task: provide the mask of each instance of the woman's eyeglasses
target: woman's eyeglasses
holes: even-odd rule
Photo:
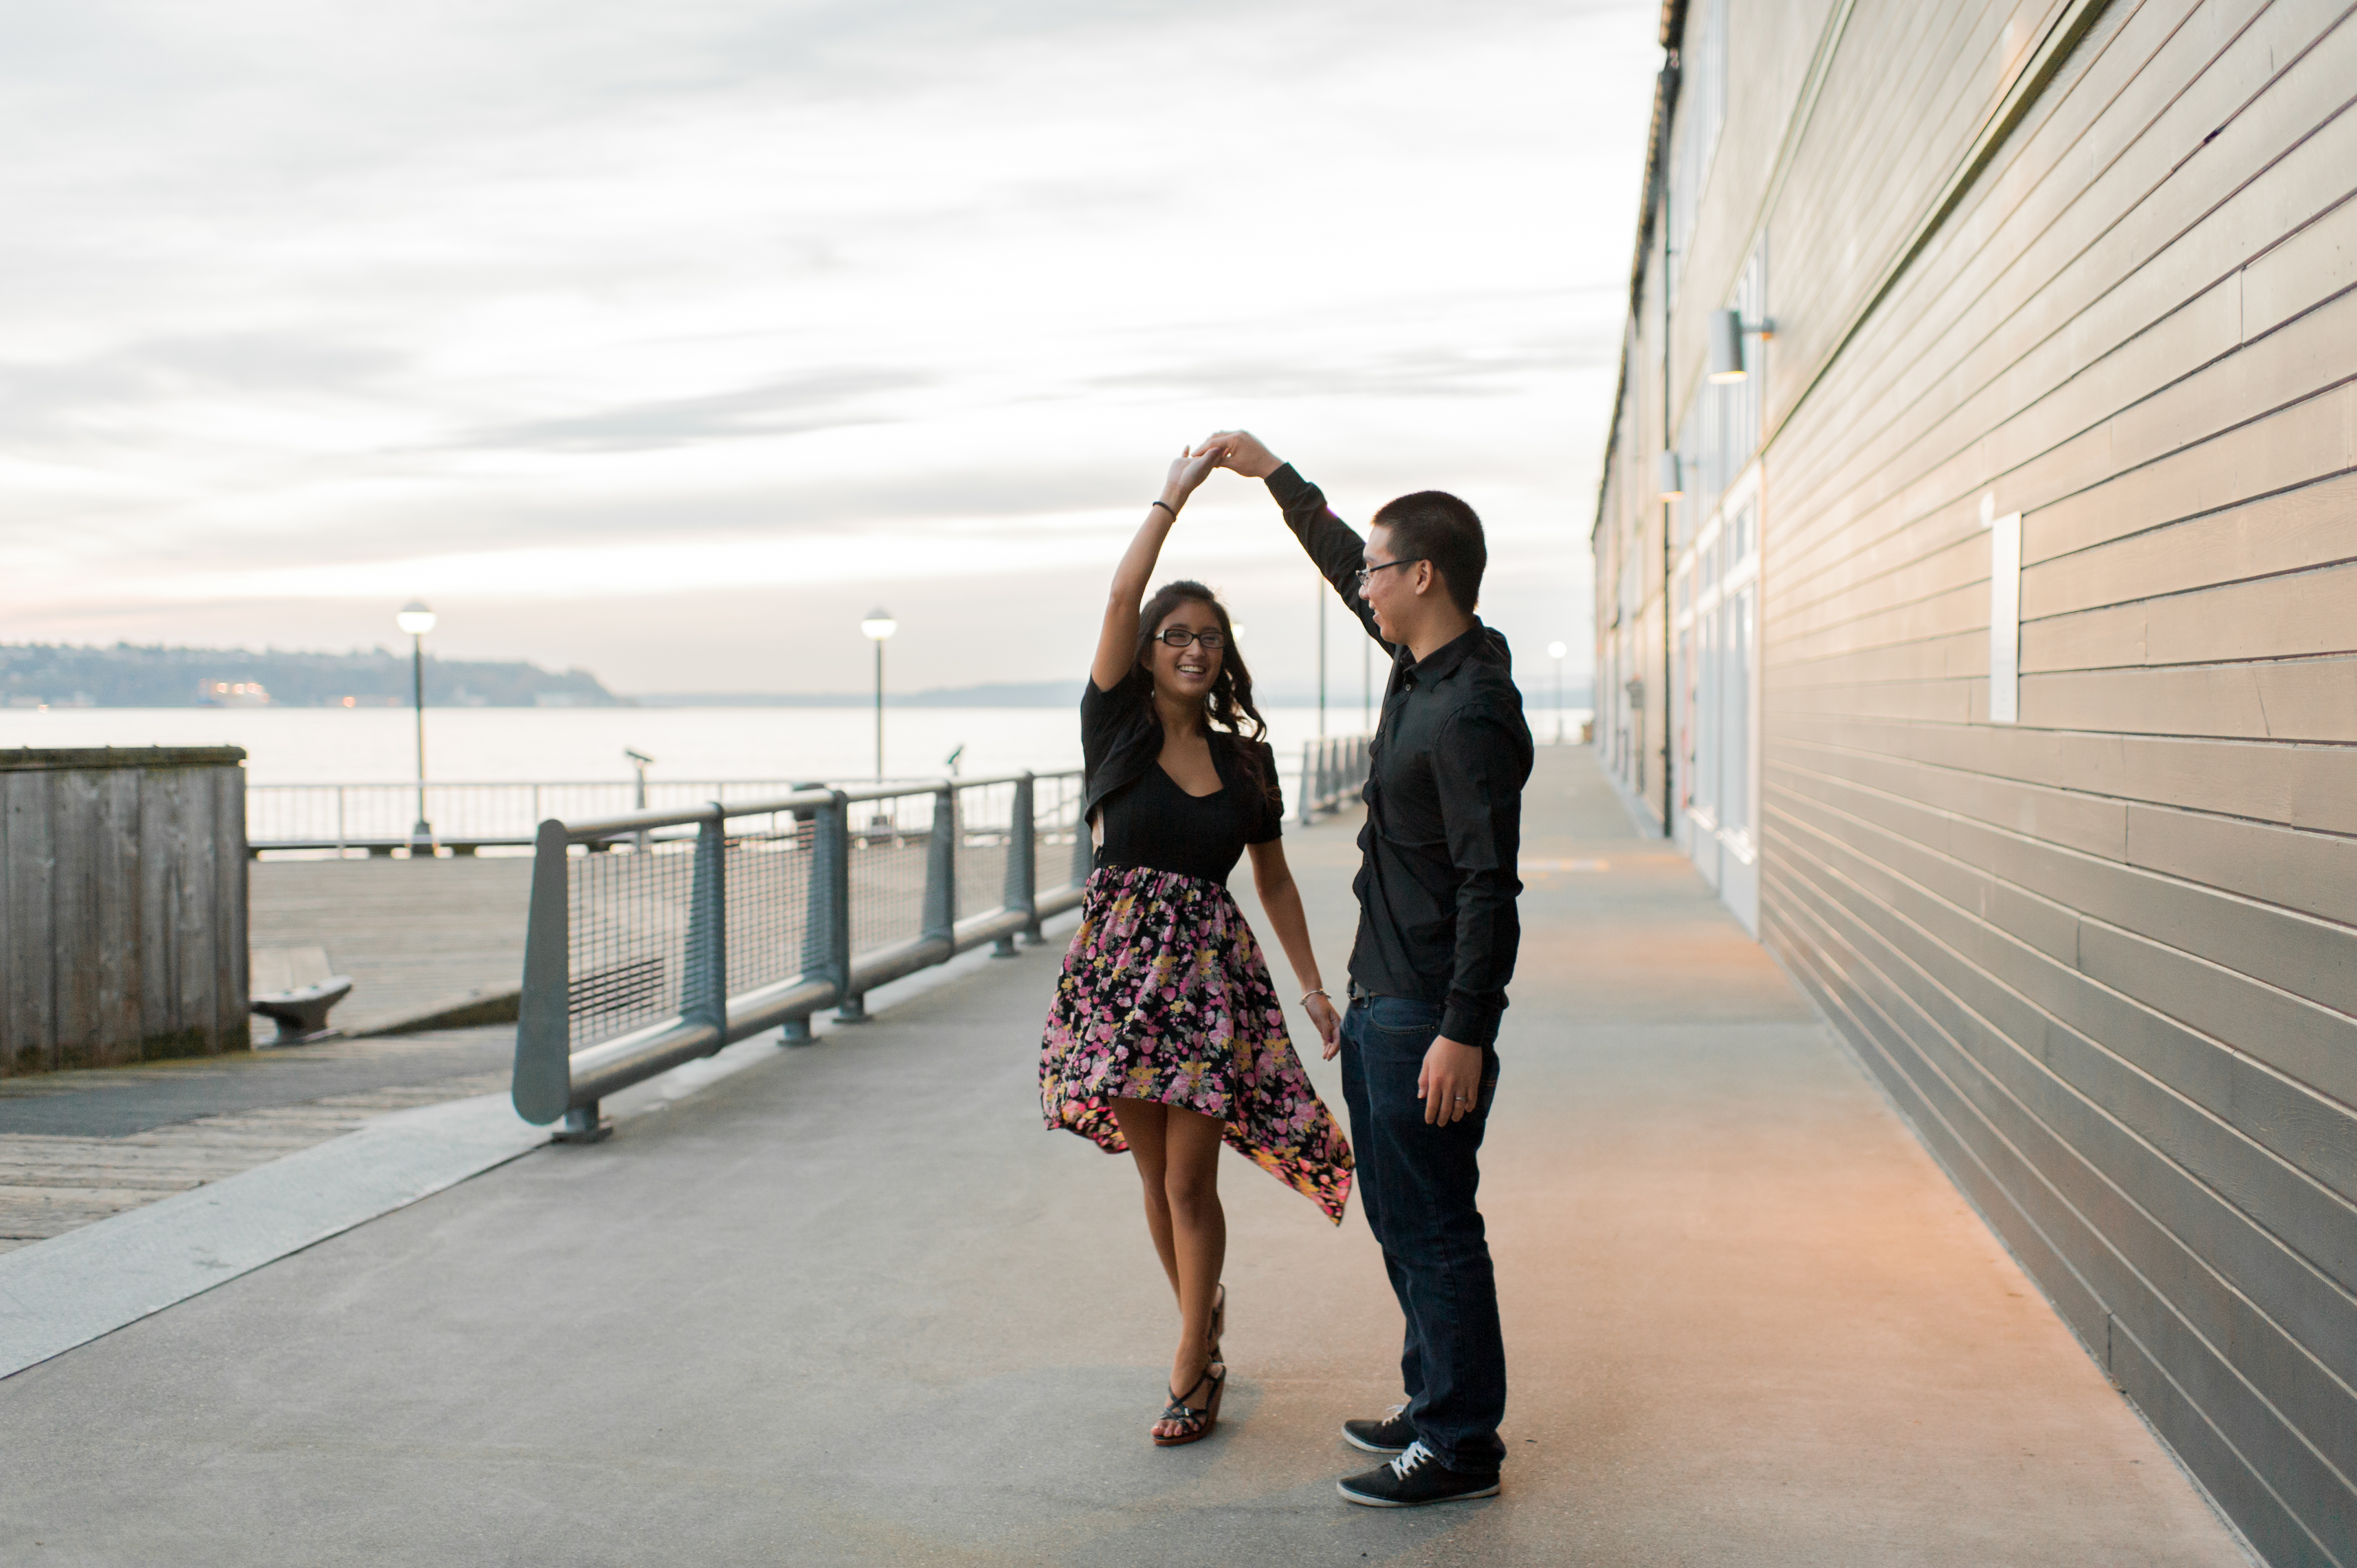
[[[1184,648],[1192,643],[1199,643],[1206,650],[1217,650],[1222,648],[1227,638],[1219,630],[1205,630],[1199,633],[1172,626],[1155,635],[1157,639],[1172,648]]]
[[[1395,567],[1414,564],[1425,558],[1407,558],[1362,566],[1356,574],[1356,585],[1361,590],[1364,589],[1374,574]]]

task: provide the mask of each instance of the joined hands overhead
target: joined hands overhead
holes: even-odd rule
[[[1193,455],[1211,456],[1222,467],[1251,478],[1265,478],[1284,464],[1265,446],[1247,431],[1217,431],[1192,450]]]

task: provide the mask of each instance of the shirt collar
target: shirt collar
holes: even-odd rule
[[[1412,683],[1421,686],[1444,679],[1484,644],[1490,634],[1488,628],[1475,617],[1472,626],[1457,639],[1437,650],[1422,660],[1409,665],[1405,672]]]

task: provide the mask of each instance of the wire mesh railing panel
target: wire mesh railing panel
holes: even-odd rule
[[[728,994],[733,995],[799,975],[803,970],[813,854],[813,825],[788,813],[730,819],[725,874]]]
[[[1010,847],[1004,833],[968,838],[959,846],[956,864],[957,900],[953,915],[960,919],[990,913],[1004,907]]]
[[[956,852],[956,917],[961,919],[995,911],[1006,906],[1007,871],[1011,853],[1017,786],[1010,783],[964,787],[956,792],[959,835]]]
[[[1041,889],[1053,889],[1076,884],[1085,874],[1077,854],[1088,833],[1080,816],[1084,795],[1082,778],[1074,775],[1039,778],[1034,784],[1033,822],[1037,886]]]
[[[930,849],[925,836],[896,840],[853,840],[848,859],[849,902],[852,953],[862,953],[922,935],[924,897]]]
[[[566,865],[569,903],[567,1014],[570,1047],[575,1051],[680,1014],[690,958],[688,943],[696,845],[689,840],[570,856]]]

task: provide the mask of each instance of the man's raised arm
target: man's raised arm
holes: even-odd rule
[[[1358,575],[1363,564],[1365,541],[1329,510],[1321,490],[1247,432],[1226,431],[1214,434],[1194,451],[1198,455],[1216,449],[1222,453],[1219,465],[1250,478],[1264,479],[1280,507],[1286,523],[1323,576],[1368,632],[1389,654],[1394,649],[1378,632],[1372,612],[1358,592]]]

